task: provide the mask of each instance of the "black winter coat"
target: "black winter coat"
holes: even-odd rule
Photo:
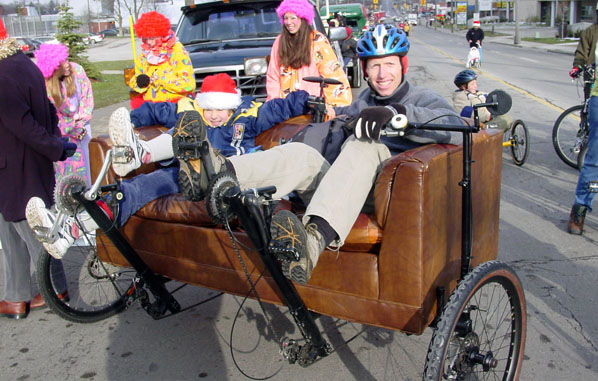
[[[479,45],[481,46],[482,45],[482,41],[484,38],[484,33],[482,29],[480,28],[476,28],[478,29],[471,27],[473,28],[470,28],[466,35],[466,39],[467,41],[471,41],[471,45],[479,41]]]
[[[34,196],[42,198],[48,207],[53,203],[54,173],[53,162],[62,157],[63,149],[56,111],[48,98],[44,79],[39,69],[26,55],[20,52],[0,60],[0,212],[6,221],[15,222],[25,219],[25,208],[29,199]]]

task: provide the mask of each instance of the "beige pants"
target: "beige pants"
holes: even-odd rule
[[[290,143],[262,152],[228,158],[235,168],[240,185],[243,189],[273,185],[278,188],[273,197],[278,198],[296,190],[308,204],[304,219],[304,223],[312,216],[318,216],[326,220],[339,236],[339,247],[344,242],[367,199],[379,171],[387,159],[391,156],[387,147],[381,143],[367,142],[350,137],[345,143],[339,156],[332,166],[314,149],[302,143]]]

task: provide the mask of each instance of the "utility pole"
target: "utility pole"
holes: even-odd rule
[[[515,29],[514,44],[518,46],[521,42],[520,38],[519,21],[520,17],[519,6],[519,0],[514,0],[514,4],[515,24]]]

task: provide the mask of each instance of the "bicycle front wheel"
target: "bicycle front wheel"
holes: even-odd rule
[[[426,359],[423,380],[429,381],[448,380],[518,380],[523,359],[526,335],[526,309],[524,293],[519,278],[509,266],[498,261],[491,261],[477,266],[461,281],[445,306],[431,340]]]
[[[126,292],[132,284],[135,273],[131,268],[119,267],[100,261],[95,246],[84,246],[82,247],[72,247],[61,260],[55,259],[46,252],[41,254],[37,265],[37,276],[39,288],[43,298],[51,310],[63,318],[67,320],[79,323],[89,323],[102,320],[122,311],[126,308]]]
[[[514,163],[519,166],[523,165],[527,159],[529,155],[529,134],[528,130],[523,121],[519,120],[513,121],[510,131],[510,136],[509,138],[512,144],[510,147],[511,152]]]
[[[574,168],[578,168],[577,158],[581,148],[587,138],[588,130],[588,116],[584,109],[584,105],[576,105],[564,111],[557,119],[553,128],[552,138],[554,147],[559,157],[568,165]]]

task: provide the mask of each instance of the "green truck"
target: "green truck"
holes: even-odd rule
[[[351,27],[356,35],[360,34],[366,24],[367,18],[367,13],[365,7],[359,3],[351,3],[345,4],[330,5],[327,12],[326,6],[324,6],[320,9],[320,13],[325,21],[334,18],[335,13],[338,13],[346,18],[347,26]]]

